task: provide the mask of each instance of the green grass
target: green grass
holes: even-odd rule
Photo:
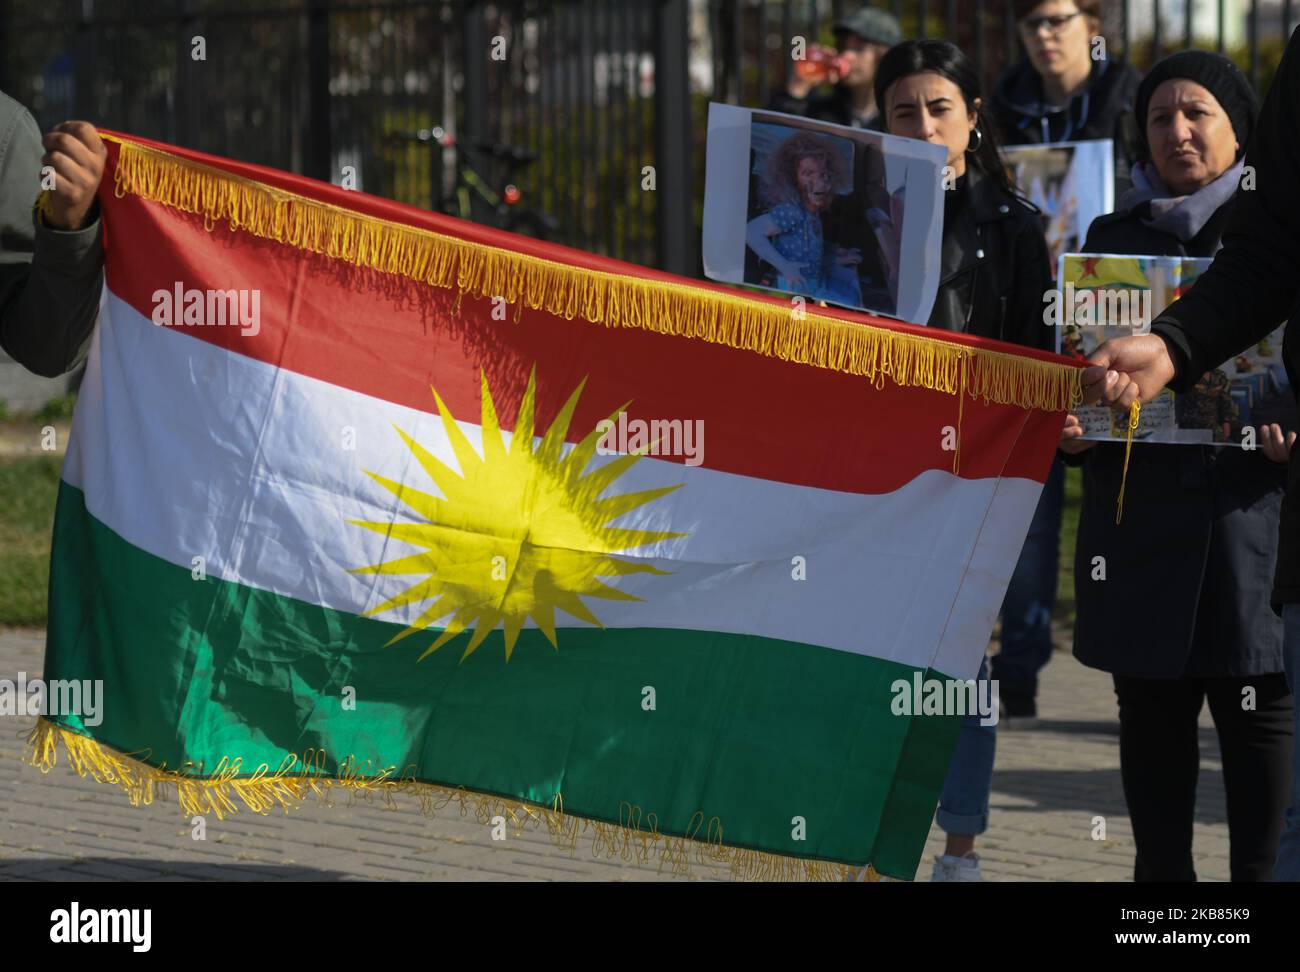
[[[72,419],[76,400],[76,392],[67,394],[53,398],[33,414],[34,420],[41,423]]]
[[[0,626],[45,626],[47,619],[47,594],[52,527],[62,458],[54,456],[35,456],[0,460],[0,567]]]

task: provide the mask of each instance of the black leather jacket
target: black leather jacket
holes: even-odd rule
[[[1039,210],[1002,187],[997,181],[970,169],[947,194],[942,245],[942,277],[929,325],[1046,350],[1054,350],[1054,329],[1044,322],[1045,294],[1055,284]]]

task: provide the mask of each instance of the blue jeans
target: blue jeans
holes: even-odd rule
[[[947,834],[976,835],[984,832],[988,826],[990,790],[996,745],[996,725],[981,725],[979,713],[971,713],[964,717],[939,801],[936,822]],[[989,677],[987,659],[980,666],[977,682],[985,682]]]
[[[1007,589],[1001,611],[1002,625],[1000,652],[992,660],[992,677],[998,681],[1002,695],[1036,695],[1038,674],[1050,659],[1052,651],[1051,620],[1056,598],[1059,566],[1059,543],[1064,503],[1064,465],[1058,458],[1053,463],[1036,508],[1020,555]]]
[[[1289,603],[1283,607],[1284,640],[1283,648],[1286,676],[1293,697],[1297,699],[1296,712],[1296,745],[1292,755],[1293,776],[1290,808],[1286,811],[1285,828],[1280,840],[1274,871],[1275,881],[1300,882],[1300,691],[1300,603]]]

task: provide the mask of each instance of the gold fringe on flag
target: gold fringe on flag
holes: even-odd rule
[[[325,753],[312,749],[303,758],[290,754],[276,771],[263,763],[250,774],[243,769],[241,758],[224,758],[212,773],[201,776],[154,767],[41,717],[27,738],[29,763],[47,773],[56,766],[60,743],[74,771],[81,777],[120,786],[133,806],[150,805],[159,794],[174,786],[184,816],[214,814],[219,820],[238,812],[237,801],[263,816],[276,806],[286,813],[312,795],[329,805],[336,789],[368,801],[377,795],[389,809],[398,809],[397,795],[413,795],[427,817],[454,803],[463,818],[471,813],[484,826],[501,816],[516,833],[545,826],[556,845],[574,850],[583,833],[591,833],[592,855],[641,865],[657,861],[659,870],[682,876],[690,874],[693,862],[716,872],[725,867],[734,880],[791,881],[881,881],[872,865],[861,868],[835,862],[800,859],[722,844],[723,832],[719,819],[696,812],[683,837],[659,833],[657,817],[631,804],[622,803],[617,824],[565,814],[560,796],[551,807],[396,776],[392,767],[375,769],[350,757],[342,762],[336,774],[327,773]]]
[[[373,217],[286,191],[120,137],[103,135],[120,146],[114,177],[116,195],[133,194],[203,218],[209,230],[220,221],[235,229],[338,260],[457,292],[457,297],[503,297],[520,314],[523,307],[612,327],[627,327],[698,339],[799,363],[866,377],[881,388],[886,378],[903,387],[920,387],[953,395],[963,392],[987,402],[1058,412],[1082,401],[1081,369],[818,314],[800,313],[738,293],[730,294],[678,282],[669,283],[583,268]]]

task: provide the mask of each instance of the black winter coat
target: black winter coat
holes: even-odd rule
[[[1250,676],[1283,671],[1281,622],[1269,606],[1270,586],[1277,554],[1278,521],[1286,468],[1266,458],[1262,450],[1248,451],[1232,447],[1135,443],[1129,467],[1122,524],[1114,523],[1125,449],[1120,443],[1102,443],[1065,461],[1083,468],[1083,496],[1075,557],[1076,621],[1074,653],[1087,666],[1122,675],[1151,678]],[[1093,222],[1083,248],[1085,252],[1197,256],[1212,256],[1235,203],[1232,199],[1218,209],[1198,235],[1187,243],[1141,223],[1150,213],[1149,202],[1131,211],[1102,216]],[[1104,558],[1105,579],[1094,579],[1096,557]]]
[[[1054,348],[1054,330],[1044,323],[1045,294],[1054,284],[1039,210],[1000,185],[996,180],[970,169],[946,195],[939,291],[928,323],[932,326],[1046,350]]]
[[[1132,113],[1141,76],[1132,66],[1122,61],[1108,59],[1096,61],[1087,90],[1060,110],[1045,104],[1041,79],[1027,57],[1006,71],[997,84],[992,102],[992,112],[1000,127],[1005,145],[1042,144],[1050,142],[1107,139],[1114,140],[1116,189],[1116,199],[1128,188],[1130,167],[1138,147],[1138,134]]]
[[[1223,247],[1211,267],[1184,296],[1159,315],[1151,330],[1167,340],[1180,372],[1171,386],[1178,390],[1270,333],[1282,320],[1300,318],[1300,125],[1300,29],[1292,34],[1247,146],[1245,162],[1254,169],[1254,189],[1238,193],[1237,203],[1223,236]],[[1293,449],[1281,517],[1278,562],[1272,597],[1274,605],[1300,602],[1300,449]],[[1293,390],[1300,393],[1300,326],[1287,329],[1282,352]]]

